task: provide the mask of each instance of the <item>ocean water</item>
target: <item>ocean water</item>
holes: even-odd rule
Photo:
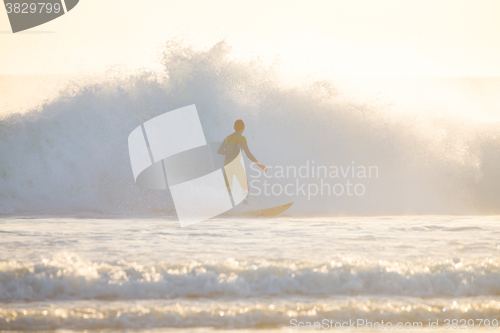
[[[216,219],[181,229],[174,218],[125,219],[121,218],[26,218],[4,217],[0,220],[0,330],[36,330],[183,331],[194,329],[201,332],[220,329],[244,332],[256,329],[290,331],[290,319],[309,323],[326,319],[341,322],[360,319],[376,322],[422,322],[425,329],[430,321],[439,320],[441,330],[446,319],[500,319],[500,262],[499,217],[471,216],[337,217],[284,217],[270,219]]]
[[[361,95],[373,88],[372,97],[353,96],[340,80],[319,78],[287,81],[281,78],[279,65],[265,65],[257,59],[239,60],[224,41],[202,51],[181,42],[168,42],[161,57],[164,71],[124,73],[117,69],[95,77],[68,78],[0,77],[0,236],[0,330],[205,332],[213,330],[236,331],[290,331],[290,319],[299,322],[364,320],[374,322],[420,322],[439,321],[439,328],[445,330],[445,320],[466,320],[466,329],[478,329],[478,320],[489,320],[490,328],[500,316],[499,222],[500,204],[500,141],[498,110],[498,78],[462,78],[374,81],[356,86]],[[235,119],[245,120],[245,133],[252,153],[274,173],[277,167],[325,166],[332,167],[375,166],[377,177],[359,179],[350,172],[339,178],[325,180],[330,183],[361,182],[366,190],[362,196],[335,195],[255,195],[249,200],[254,209],[295,201],[283,217],[272,219],[217,219],[180,229],[169,191],[144,190],[134,183],[126,141],[131,131],[147,120],[169,111],[195,103],[207,142],[219,142],[231,132]],[[250,178],[281,185],[295,184],[295,177],[267,179],[247,168]],[[376,91],[384,85],[394,98],[387,99]],[[304,177],[301,184],[319,184],[319,177]]]

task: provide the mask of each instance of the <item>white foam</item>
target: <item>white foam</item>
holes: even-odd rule
[[[0,308],[0,329],[19,330],[38,330],[71,329],[75,330],[94,329],[146,329],[159,328],[163,330],[171,328],[185,329],[190,328],[211,328],[228,329],[263,328],[267,329],[280,328],[290,328],[290,321],[294,319],[303,322],[320,322],[324,319],[342,323],[361,319],[365,321],[391,323],[394,330],[398,322],[422,323],[422,328],[427,329],[429,320],[439,320],[441,330],[444,326],[444,319],[489,319],[490,330],[494,319],[498,320],[497,314],[500,309],[499,299],[464,299],[457,301],[449,299],[393,299],[389,298],[376,300],[353,298],[311,300],[302,298],[290,300],[260,300],[250,299],[238,301],[198,301],[186,300],[164,301],[101,302],[93,301],[23,304],[12,304]],[[359,329],[366,328],[360,325]]]
[[[13,261],[0,261],[0,302],[30,301],[73,300],[93,299],[109,300],[199,298],[227,298],[238,299],[250,297],[285,297],[302,295],[322,297],[341,296],[371,296],[444,297],[467,297],[500,295],[500,268],[497,263],[488,261],[456,265],[452,262],[434,262],[414,264],[401,262],[351,261],[332,263],[309,264],[291,261],[278,262],[247,260],[235,263],[231,261],[219,262],[191,262],[173,265],[163,262],[147,265],[123,262],[93,262],[83,261],[74,256],[56,256],[52,259],[40,262],[20,263]]]

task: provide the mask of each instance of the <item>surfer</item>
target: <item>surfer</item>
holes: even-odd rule
[[[246,138],[242,135],[246,126],[242,120],[237,120],[234,125],[235,132],[226,137],[218,149],[217,153],[221,155],[225,155],[224,167],[226,184],[228,190],[232,195],[236,205],[241,202],[247,204],[247,196],[249,188],[246,173],[244,167],[243,157],[241,151],[245,151],[246,156],[254,163],[258,165],[266,174],[268,168],[259,162],[250,152]],[[286,204],[265,209],[260,209],[243,213],[242,216],[253,217],[274,217],[286,211],[294,202],[291,202]],[[242,194],[237,187],[232,187],[235,179],[241,185]]]
[[[235,178],[243,191],[244,198],[248,194],[249,188],[241,150],[245,151],[245,153],[250,160],[255,163],[265,172],[267,172],[267,167],[263,165],[253,156],[248,147],[247,139],[242,134],[245,128],[245,123],[241,120],[237,120],[234,125],[235,132],[226,137],[218,149],[217,153],[225,156],[224,166],[226,185],[229,192],[233,194],[233,185]]]
[[[235,159],[243,149],[246,155],[250,160],[256,164],[265,172],[267,172],[267,167],[261,164],[252,154],[249,149],[248,144],[246,138],[242,135],[245,129],[245,123],[240,119],[235,122],[234,127],[235,132],[226,137],[220,146],[217,152],[218,154],[225,155],[224,165],[227,165]]]

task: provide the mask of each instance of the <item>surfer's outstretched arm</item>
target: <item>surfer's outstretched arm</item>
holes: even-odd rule
[[[223,141],[218,149],[217,153],[221,155],[226,155],[226,143],[227,142]]]
[[[265,172],[267,172],[267,167],[266,167],[259,162],[253,155],[250,151],[248,145],[242,142],[241,144],[240,142],[240,147],[244,150],[246,155],[250,160],[256,164]]]
[[[240,143],[240,147],[244,150],[247,157],[253,162],[257,164],[260,164],[256,158],[253,155],[250,151],[248,145],[244,144],[245,143]]]

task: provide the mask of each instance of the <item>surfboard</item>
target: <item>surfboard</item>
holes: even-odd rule
[[[282,205],[269,208],[261,209],[247,212],[241,213],[241,216],[250,217],[262,217],[269,218],[274,217],[284,212],[293,205],[294,202],[293,202]]]

